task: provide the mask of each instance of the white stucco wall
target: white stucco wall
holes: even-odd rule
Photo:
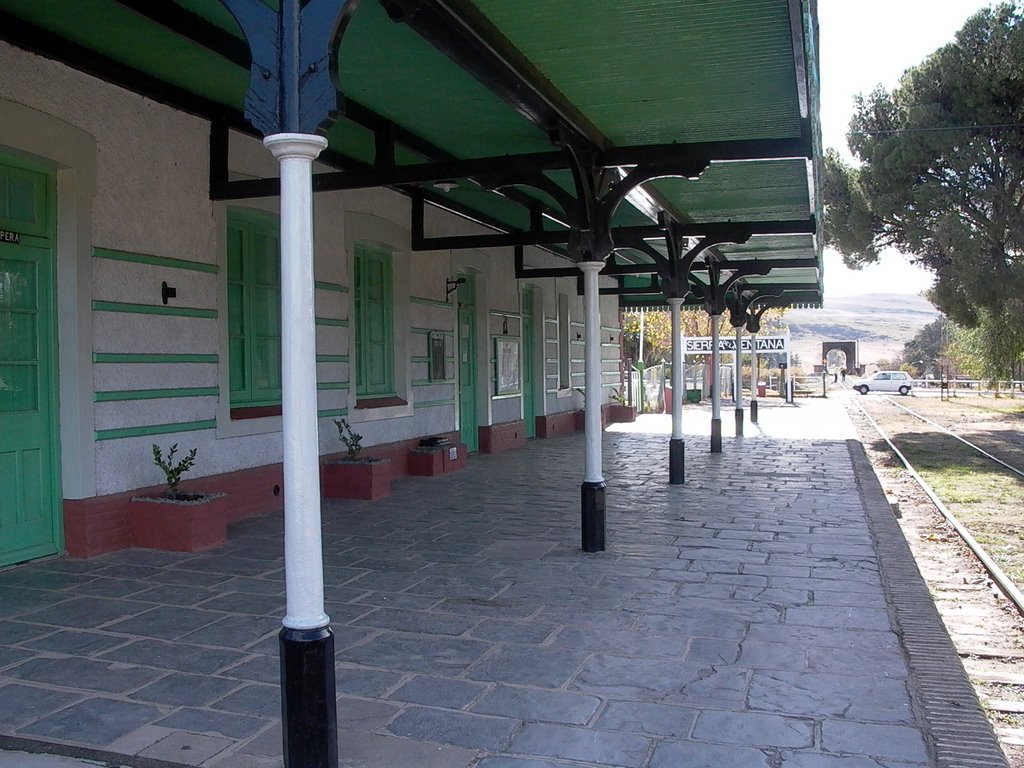
[[[65,124],[85,138],[74,157],[42,137],[32,151],[90,179],[90,197],[80,205],[79,242],[69,263],[64,244],[57,266],[78,300],[62,301],[58,322],[77,354],[61,352],[61,390],[65,497],[81,498],[151,485],[162,479],[151,461],[150,445],[198,447],[199,460],[192,476],[204,476],[281,461],[280,416],[231,421],[228,398],[225,239],[227,213],[231,206],[277,212],[277,199],[213,202],[208,199],[209,123],[0,42],[0,104],[33,111],[39,138],[52,125]],[[445,299],[445,280],[463,271],[477,279],[478,424],[485,425],[522,418],[522,397],[493,397],[493,339],[508,318],[508,335],[521,335],[520,284],[515,280],[512,250],[411,252],[409,199],[396,193],[380,189],[316,195],[314,213],[315,237],[317,352],[328,358],[318,363],[321,451],[341,450],[332,418],[346,412],[368,446],[458,429],[456,303]],[[406,404],[376,409],[357,409],[350,323],[353,243],[363,239],[383,243],[393,251],[396,387]],[[545,344],[559,291],[570,294],[573,321],[583,317],[574,279],[535,281],[536,368],[540,391],[548,391],[550,344]],[[277,175],[276,163],[257,140],[232,133],[230,144],[230,176],[238,179]],[[427,235],[465,234],[486,231],[438,208],[427,207]],[[446,379],[429,380],[427,341],[431,332],[445,334]],[[537,414],[580,408],[583,400],[571,390],[536,399]],[[216,388],[217,394],[109,399],[114,392]],[[29,137],[0,125],[0,148],[27,151]],[[533,266],[565,266],[568,262],[536,249],[527,249]],[[167,314],[159,292],[164,280],[178,291],[167,307],[184,315]],[[614,299],[603,300],[603,325],[618,326]],[[176,355],[180,361],[133,359],[141,355]],[[582,364],[574,364],[574,385],[582,387]],[[573,345],[572,358],[582,360],[582,343]]]

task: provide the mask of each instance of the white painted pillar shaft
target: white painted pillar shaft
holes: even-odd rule
[[[671,376],[672,398],[672,440],[683,439],[682,420],[682,403],[685,395],[684,388],[684,379],[685,357],[681,333],[681,307],[683,303],[683,298],[667,298],[671,311],[672,376]]]
[[[601,326],[598,273],[604,266],[604,262],[579,262],[579,268],[583,271],[585,316],[585,357],[585,483],[604,483],[602,467],[601,372]]]
[[[792,379],[792,367],[788,331],[787,333],[786,368],[786,374],[784,378],[784,399],[787,403],[792,401],[792,387],[791,383]]]
[[[711,323],[712,369],[712,419],[720,419],[721,405],[720,377],[719,327],[722,315],[714,314],[710,316]]]
[[[757,351],[757,333],[752,333],[751,337],[751,402],[757,401],[758,397],[757,389],[759,369]]]
[[[264,144],[280,163],[282,367],[283,460],[285,492],[285,553],[286,611],[283,626],[293,629],[310,629],[327,626],[330,618],[325,613],[322,557],[315,347],[312,205],[312,162],[328,144],[321,136],[285,133],[265,137]]]
[[[735,328],[735,350],[734,361],[734,401],[736,409],[742,409],[743,405],[742,384],[742,355],[741,351],[742,333],[742,326]]]

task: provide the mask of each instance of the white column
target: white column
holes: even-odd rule
[[[757,334],[753,333],[750,338],[751,340],[751,401],[754,402],[758,399],[757,389],[759,369],[757,351]]]
[[[719,327],[722,315],[714,314],[710,316],[711,323],[712,369],[711,379],[712,393],[712,420],[720,419],[721,401],[719,367],[720,367],[719,336]]]
[[[742,359],[741,349],[742,333],[742,327],[735,327],[735,334],[734,376],[734,401],[736,409],[739,410],[743,408],[742,383],[742,369],[741,365]]]
[[[585,483],[604,483],[602,471],[601,385],[601,363],[599,285],[598,274],[604,266],[603,262],[584,261],[577,264],[583,273],[585,314],[585,355]]]
[[[786,374],[784,384],[784,400],[788,403],[792,402],[792,369],[789,333],[787,329],[786,348]]]
[[[667,298],[671,310],[672,358],[672,385],[673,398],[671,411],[672,415],[672,440],[683,439],[682,420],[682,403],[684,395],[684,379],[685,357],[681,334],[681,309],[683,302],[683,298]]]
[[[312,629],[327,626],[330,618],[325,614],[322,558],[315,346],[312,210],[312,162],[328,144],[322,136],[283,133],[267,136],[263,143],[280,163],[282,342],[282,383],[283,455],[285,495],[285,550],[286,614],[282,623],[289,629]]]

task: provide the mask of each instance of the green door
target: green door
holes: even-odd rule
[[[56,383],[54,360],[53,263],[50,234],[50,180],[46,173],[0,160],[0,566],[60,552],[63,545],[57,473],[57,443],[54,414]]]
[[[533,307],[534,303],[534,292],[532,288],[524,288],[522,295],[522,384],[523,410],[525,426],[525,434],[527,438],[534,438],[536,434],[535,386],[534,377],[534,343],[533,339],[534,327]]]
[[[473,275],[460,275],[466,281],[458,287],[458,331],[460,439],[470,452],[478,451],[477,391],[476,336],[475,301],[475,284]]]

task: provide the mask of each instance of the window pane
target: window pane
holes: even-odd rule
[[[9,201],[10,199],[9,217],[14,220],[29,223],[36,223],[36,214],[34,202],[35,185],[32,179],[17,174],[10,179]]]
[[[355,254],[353,299],[355,328],[354,336],[357,361],[357,394],[366,395],[392,394],[394,390],[393,359],[393,313],[391,275],[391,254],[386,251],[358,246]]]
[[[252,344],[253,356],[253,389],[257,392],[264,390],[279,390],[281,385],[280,343],[278,339],[261,339]]]
[[[227,241],[227,276],[229,281],[239,281],[244,279],[245,274],[243,258],[244,248],[243,244],[245,235],[243,230],[231,225],[228,230]]]
[[[9,362],[17,361],[22,362],[33,362],[37,361],[36,352],[36,346],[37,334],[35,313],[0,311],[0,361]]]
[[[239,283],[228,285],[228,315],[229,335],[233,337],[241,335],[245,332],[246,326],[244,315],[244,286]]]
[[[276,287],[256,287],[253,292],[253,314],[252,321],[254,334],[261,336],[279,336],[281,324],[280,311],[280,289]]]
[[[30,412],[38,410],[38,398],[37,365],[0,365],[0,413]]]
[[[277,238],[258,232],[253,235],[253,260],[255,272],[255,279],[257,283],[267,285],[278,285],[280,281],[279,259]]]
[[[261,216],[238,214],[230,220],[228,244],[229,276],[228,305],[229,318],[230,374],[233,403],[260,404],[274,404],[280,402],[281,374],[279,240],[274,224]]]
[[[36,265],[31,262],[9,259],[0,259],[0,309],[35,309],[37,300],[36,285]]]
[[[230,388],[233,393],[240,392],[247,389],[247,379],[246,375],[247,365],[246,353],[244,339],[240,338],[233,338],[229,340],[229,372]]]

